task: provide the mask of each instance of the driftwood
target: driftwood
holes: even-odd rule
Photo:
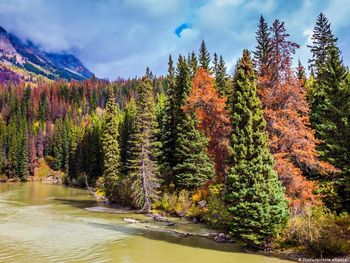
[[[101,196],[97,195],[96,191],[92,190],[94,189],[90,187],[88,183],[87,176],[84,172],[83,174],[85,179],[86,188],[87,190],[95,199],[106,202],[107,201],[109,200],[103,196]]]
[[[124,221],[130,223],[139,223],[140,221],[130,218],[123,218]]]

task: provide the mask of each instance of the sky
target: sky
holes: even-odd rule
[[[296,61],[299,57],[305,65],[311,54],[305,45],[309,44],[316,18],[320,12],[324,12],[332,24],[332,31],[336,35],[346,65],[350,65],[350,21],[349,16],[350,0],[159,0],[0,0],[0,25],[10,32],[25,40],[30,40],[46,51],[55,52],[67,52],[76,55],[90,71],[100,78],[116,79],[118,77],[135,77],[143,74],[148,65],[155,75],[166,74],[169,53],[176,59],[179,54],[187,54],[193,51],[198,52],[201,40],[205,41],[210,52],[223,55],[228,67],[229,73],[233,73],[233,67],[245,48],[253,50],[256,44],[255,37],[259,16],[263,15],[270,25],[276,18],[285,21],[285,26],[292,40],[302,45],[295,56]]]

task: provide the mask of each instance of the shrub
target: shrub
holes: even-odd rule
[[[342,214],[338,216],[324,207],[315,207],[301,215],[297,215],[290,219],[289,226],[282,237],[277,243],[280,248],[291,247],[299,247],[304,250],[317,257],[341,255],[348,253],[350,246],[349,242],[346,240],[346,236],[350,234],[350,218],[348,214]]]
[[[176,192],[170,193],[164,193],[162,197],[157,201],[153,203],[153,209],[158,209],[163,210],[171,214],[175,214],[182,217],[188,215],[189,210],[192,206],[192,202],[190,196],[190,192],[186,190],[182,190],[177,194]]]
[[[222,184],[215,184],[217,185],[213,185],[209,186],[209,194],[207,207],[204,210],[203,216],[202,217],[205,222],[211,226],[215,227],[216,228],[228,228],[228,224],[231,220],[231,215],[228,210],[228,209],[225,204],[223,198],[223,191],[224,185]]]

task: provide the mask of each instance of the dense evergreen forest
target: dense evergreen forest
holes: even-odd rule
[[[262,248],[297,248],[318,255],[349,253],[350,210],[350,72],[344,64],[328,19],[321,13],[317,18],[313,33],[308,76],[300,61],[295,69],[291,60],[299,46],[292,41],[283,22],[276,19],[271,26],[261,16],[256,33],[256,49],[251,52],[244,50],[232,74],[227,71],[223,56],[209,53],[203,40],[198,52],[179,56],[175,62],[169,55],[167,77],[155,77],[149,68],[141,79],[119,79],[113,82],[96,79],[67,82],[60,81],[40,82],[34,87],[28,87],[25,83],[15,84],[9,83],[0,87],[0,173],[3,178],[25,181],[41,173],[45,167],[62,173],[64,184],[86,187],[85,175],[89,184],[96,187],[109,201],[134,207],[146,213],[163,213],[196,219],[214,227],[228,230],[232,237],[252,246]]]

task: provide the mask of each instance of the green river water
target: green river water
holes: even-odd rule
[[[123,218],[137,218],[142,219],[143,215],[131,214],[116,214],[104,212],[94,212],[84,209],[93,207],[102,206],[89,196],[85,190],[53,185],[47,185],[39,183],[0,183],[0,262],[29,262],[33,263],[48,262],[114,262],[129,263],[133,262],[148,263],[208,263],[231,263],[235,262],[262,263],[268,263],[289,262],[280,259],[245,253],[237,244],[220,244],[204,237],[181,237],[176,234],[164,232],[154,229],[154,223],[143,223],[129,224],[123,221]],[[200,224],[187,224],[173,227],[181,230],[193,232],[208,232]]]

